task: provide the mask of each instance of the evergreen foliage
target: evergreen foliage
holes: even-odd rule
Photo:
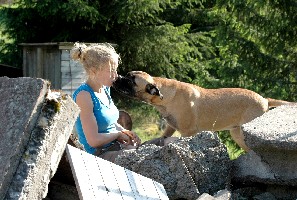
[[[122,56],[123,63],[120,69],[120,73],[124,73],[130,70],[144,70],[153,75],[160,75],[189,82],[202,83],[211,79],[210,75],[207,71],[209,64],[209,60],[216,57],[215,48],[212,42],[212,33],[215,27],[207,15],[206,9],[213,7],[215,1],[209,1],[206,4],[204,1],[190,0],[172,2],[168,0],[155,1],[157,0],[146,0],[137,1],[131,0],[111,1],[103,0],[99,1],[65,0],[45,0],[41,1],[31,0],[19,0],[14,7],[6,7],[1,10],[5,16],[1,23],[6,26],[4,33],[13,40],[14,49],[11,48],[9,52],[16,55],[17,44],[22,43],[59,42],[110,42],[118,45],[118,50]],[[1,62],[6,55],[2,51]]]
[[[117,44],[117,49],[121,54],[123,62],[119,70],[122,75],[131,70],[142,70],[154,75],[177,79],[183,81],[198,84],[204,87],[242,87],[254,90],[265,96],[290,100],[296,100],[297,54],[296,38],[297,25],[297,2],[293,0],[279,0],[275,1],[263,0],[234,1],[230,0],[207,1],[203,0],[180,0],[176,1],[164,0],[142,0],[138,1],[130,0],[45,0],[41,1],[31,0],[17,0],[13,6],[9,7],[2,6],[1,10],[0,21],[2,40],[0,40],[0,62],[20,67],[22,61],[19,43],[66,42],[108,42]]]
[[[215,15],[219,17],[220,23],[217,34],[217,44],[220,48],[220,60],[219,65],[223,64],[223,68],[218,67],[217,73],[222,81],[221,84],[228,86],[236,83],[237,86],[251,89],[257,91],[266,96],[291,100],[296,100],[297,79],[297,43],[296,39],[297,31],[297,1],[293,0],[278,0],[274,1],[264,0],[250,0],[246,1],[240,0],[236,1],[230,0],[219,0],[217,5],[218,9]]]

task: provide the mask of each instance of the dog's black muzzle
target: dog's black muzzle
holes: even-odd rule
[[[116,81],[114,81],[112,87],[117,91],[121,93],[130,97],[135,97],[134,84],[132,80],[126,77],[124,77],[120,75],[119,75]]]

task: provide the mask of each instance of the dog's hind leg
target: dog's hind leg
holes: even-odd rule
[[[251,150],[249,148],[246,144],[244,140],[244,136],[242,131],[240,127],[237,127],[232,129],[231,128],[230,133],[232,138],[241,148],[247,152]]]
[[[176,130],[176,129],[172,127],[168,124],[167,124],[165,129],[163,133],[163,136],[167,137],[171,137]]]

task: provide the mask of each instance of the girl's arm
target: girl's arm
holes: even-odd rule
[[[85,91],[82,91],[77,95],[76,100],[76,104],[79,106],[80,110],[80,117],[85,136],[89,145],[95,148],[98,147],[104,146],[104,145],[116,140],[122,141],[127,143],[131,143],[131,140],[129,136],[125,134],[120,129],[118,132],[106,134],[98,134],[99,130],[94,113],[93,112],[93,104],[90,93]]]

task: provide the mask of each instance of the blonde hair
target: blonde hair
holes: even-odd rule
[[[101,70],[108,66],[109,66],[108,63],[113,60],[118,62],[119,64],[121,61],[119,54],[117,53],[112,45],[108,43],[100,43],[92,44],[88,46],[83,43],[79,43],[77,42],[71,50],[70,55],[73,60],[78,61],[81,63],[85,70],[89,76],[92,69],[99,70]]]

